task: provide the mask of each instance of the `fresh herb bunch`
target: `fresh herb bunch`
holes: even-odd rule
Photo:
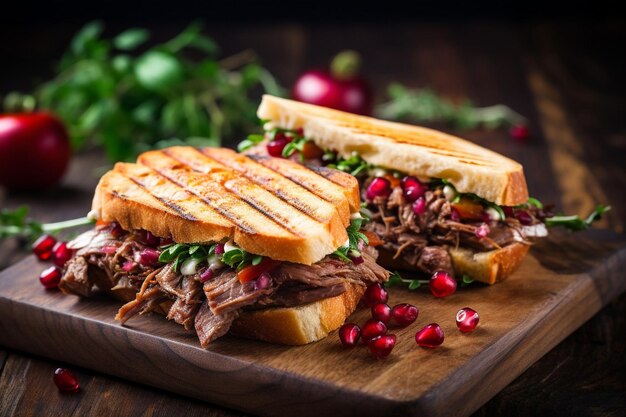
[[[0,240],[7,237],[18,236],[22,237],[30,241],[34,241],[42,234],[46,233],[53,234],[57,233],[62,230],[83,225],[91,224],[94,222],[87,218],[82,218],[59,222],[44,224],[27,217],[28,213],[28,207],[24,206],[14,210],[4,209],[0,210]]]
[[[348,245],[342,246],[331,254],[346,262],[352,262],[351,257],[355,258],[361,256],[361,252],[359,249],[359,242],[362,241],[366,245],[369,243],[368,238],[360,231],[363,225],[367,220],[363,218],[353,218],[346,230],[348,235]]]
[[[407,287],[410,291],[416,290],[423,285],[427,285],[429,282],[429,280],[412,279],[406,279],[404,278],[396,271],[390,275],[388,280],[384,286],[388,288],[396,286],[403,286]],[[464,274],[460,279],[457,279],[457,283],[462,287],[466,287],[475,281],[468,275]]]
[[[440,96],[431,89],[410,89],[398,83],[393,83],[388,88],[389,101],[380,105],[376,109],[376,115],[384,119],[399,120],[406,120],[421,123],[439,123],[448,124],[458,129],[465,130],[481,127],[489,129],[525,124],[525,118],[507,106],[501,104],[487,107],[476,107],[467,99],[458,104]]]
[[[259,87],[267,93],[281,96],[283,92],[269,72],[258,63],[254,53],[250,50],[218,61],[218,48],[214,41],[202,33],[201,24],[194,23],[169,41],[152,46],[147,46],[151,34],[145,29],[129,29],[110,39],[101,36],[104,28],[101,22],[92,22],[83,27],[74,37],[68,50],[58,64],[56,76],[35,89],[32,95],[10,94],[3,100],[7,111],[32,110],[35,106],[53,111],[66,122],[75,150],[91,145],[103,145],[109,160],[132,160],[139,153],[151,148],[183,143],[179,138],[187,138],[184,143],[200,146],[207,145],[219,145],[223,138],[247,133],[255,127],[257,102],[249,98],[252,92]],[[194,60],[188,58],[190,52],[194,54]]]

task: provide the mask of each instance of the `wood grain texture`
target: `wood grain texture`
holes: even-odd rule
[[[420,307],[421,313],[417,322],[405,329],[393,329],[400,341],[387,361],[373,361],[365,347],[343,350],[334,335],[317,343],[294,348],[229,337],[216,341],[205,351],[200,348],[194,334],[158,316],[141,317],[122,327],[113,320],[119,303],[106,298],[82,299],[42,289],[33,278],[40,266],[34,258],[30,257],[0,274],[0,344],[199,399],[258,414],[275,416],[314,415],[325,412],[335,415],[387,415],[400,413],[424,416],[469,415],[626,288],[620,272],[626,265],[626,239],[610,234],[596,232],[576,236],[557,234],[538,244],[511,279],[495,286],[478,286],[461,291],[445,299],[435,299],[428,292],[391,291],[391,303],[410,302]],[[447,336],[445,344],[438,350],[419,349],[412,340],[416,329],[438,320]],[[467,304],[481,313],[481,325],[470,335],[459,333],[453,321],[456,311]],[[350,319],[360,323],[366,320],[369,312],[361,310]],[[473,384],[480,380],[483,388],[475,390]]]

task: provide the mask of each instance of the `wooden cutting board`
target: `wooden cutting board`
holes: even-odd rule
[[[208,350],[201,349],[195,335],[159,316],[135,317],[124,328],[112,320],[120,303],[107,298],[83,299],[43,289],[36,279],[44,266],[31,257],[0,273],[0,344],[196,398],[256,414],[277,416],[366,415],[465,416],[474,411],[625,289],[626,237],[602,231],[591,231],[578,234],[556,234],[534,246],[518,271],[507,281],[491,287],[477,285],[462,289],[446,299],[436,299],[425,289],[414,292],[395,288],[391,291],[390,304],[409,302],[419,306],[420,314],[416,323],[404,329],[391,329],[398,337],[398,343],[390,357],[382,361],[374,360],[363,345],[348,351],[341,347],[335,333],[323,341],[302,347],[284,347],[227,336],[213,343]],[[439,322],[447,337],[441,347],[431,350],[418,347],[413,339],[416,331],[430,322]],[[471,334],[460,334],[455,325],[456,310],[469,305],[480,313],[480,326]],[[366,320],[369,312],[361,309],[350,320],[360,323]]]

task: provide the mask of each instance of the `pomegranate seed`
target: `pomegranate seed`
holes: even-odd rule
[[[417,319],[419,312],[418,308],[415,306],[407,303],[403,303],[397,305],[393,307],[391,311],[391,315],[395,322],[402,326],[407,326],[413,323]]]
[[[47,289],[52,289],[57,288],[59,283],[62,276],[62,272],[61,269],[55,266],[52,266],[42,271],[39,278],[42,285]]]
[[[112,245],[106,245],[101,248],[101,251],[106,254],[113,254],[117,251],[117,247]]]
[[[368,286],[364,294],[363,298],[364,302],[368,307],[372,307],[377,304],[382,303],[386,303],[388,299],[388,293],[382,284],[378,283],[373,283]]]
[[[387,198],[391,192],[391,185],[388,179],[380,177],[376,177],[378,178],[374,178],[367,188],[366,195],[367,200],[372,201],[377,197]]]
[[[515,212],[515,218],[523,225],[531,225],[532,223],[532,217],[528,212],[521,210],[519,210]]]
[[[517,124],[519,125],[514,125],[510,128],[509,133],[511,137],[515,140],[519,142],[525,142],[529,137],[530,136],[528,126],[524,124]]]
[[[199,274],[199,277],[201,282],[205,282],[213,278],[214,274],[214,273],[213,269],[209,268],[207,268]]]
[[[352,347],[356,346],[360,337],[361,330],[357,324],[351,323],[346,323],[340,328],[338,333],[341,342],[344,347]]]
[[[149,246],[155,247],[159,245],[161,241],[161,239],[150,232],[146,230],[141,230],[139,240],[143,243]]]
[[[404,192],[404,196],[406,201],[411,203],[417,200],[418,198],[423,196],[427,188],[418,181],[416,177],[410,176],[405,176],[401,182],[401,186]]]
[[[506,217],[512,217],[514,214],[514,208],[509,206],[501,206],[502,209]]]
[[[42,261],[46,261],[50,259],[52,255],[52,251],[57,241],[52,235],[44,234],[37,239],[32,245],[32,249],[37,258]]]
[[[368,344],[372,340],[377,337],[384,335],[387,331],[387,326],[382,321],[374,319],[369,319],[363,326],[361,330],[361,337],[364,344]]]
[[[136,263],[130,260],[128,260],[123,263],[122,268],[125,272],[129,272],[135,267]]]
[[[371,309],[371,314],[373,318],[382,322],[388,324],[390,320],[392,312],[391,308],[387,304],[383,303],[375,304]]]
[[[415,338],[417,344],[422,347],[433,348],[440,346],[444,340],[444,333],[440,326],[436,323],[432,323],[427,325],[416,333]]]
[[[79,382],[74,373],[69,370],[62,368],[57,368],[54,373],[53,381],[60,391],[65,392],[72,392],[74,393],[79,391]]]
[[[304,135],[304,131],[302,127],[295,129],[295,134],[299,137],[305,136]]]
[[[350,256],[350,258],[354,265],[358,265],[364,262],[364,258],[362,256],[358,256],[356,257]]]
[[[173,243],[173,239],[171,237],[167,237],[165,238],[160,238],[160,241],[159,246],[164,246],[169,245]]]
[[[485,211],[484,210],[481,214],[481,219],[484,223],[488,223],[492,221],[492,219],[489,213]]]
[[[224,244],[220,243],[221,244],[217,244],[215,248],[215,253],[216,255],[220,255],[224,254],[225,250],[225,248]]]
[[[477,312],[469,307],[466,307],[459,310],[456,315],[456,322],[457,326],[461,332],[466,333],[473,331],[477,327],[479,320],[479,316]]]
[[[147,248],[142,250],[139,254],[139,260],[135,260],[142,265],[147,266],[156,266],[158,263],[158,259],[160,254],[156,249]]]
[[[483,223],[476,229],[475,233],[476,237],[478,237],[480,239],[487,237],[490,232],[490,230],[489,226],[485,223]]]
[[[267,143],[266,148],[269,154],[274,157],[282,157],[282,153],[284,149],[288,142],[284,137],[279,138],[277,133],[277,138]]]
[[[372,354],[378,359],[383,359],[387,357],[391,352],[395,346],[397,339],[395,335],[391,334],[378,337],[372,340],[367,344]]]
[[[416,216],[420,216],[422,214],[426,211],[426,202],[424,198],[425,197],[418,197],[413,203],[412,208],[413,212]]]
[[[264,272],[259,275],[259,276],[255,281],[254,285],[254,289],[256,290],[260,290],[265,289],[270,287],[272,283],[272,279],[269,273],[268,272]]]
[[[451,220],[456,221],[454,222],[459,222],[461,217],[459,212],[456,208],[452,208],[451,211]]]
[[[429,286],[432,293],[435,297],[441,298],[446,297],[455,293],[457,286],[455,279],[451,275],[444,271],[436,271],[432,276],[429,282]]]
[[[52,251],[52,260],[54,264],[62,268],[64,267],[66,263],[70,260],[73,254],[73,250],[68,248],[66,242],[57,242]]]
[[[116,222],[113,222],[111,227],[111,231],[110,233],[116,238],[118,238],[127,233],[126,232],[124,229],[123,230],[120,224]]]

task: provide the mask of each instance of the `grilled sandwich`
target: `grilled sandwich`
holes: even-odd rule
[[[465,280],[476,280],[491,284],[506,278],[517,268],[534,239],[548,235],[546,225],[561,225],[585,228],[607,208],[601,207],[585,221],[573,216],[554,216],[551,207],[545,207],[537,200],[529,197],[522,166],[515,161],[463,139],[430,129],[380,120],[265,95],[257,113],[266,128],[265,135],[252,136],[240,145],[240,150],[252,155],[272,154],[295,160],[313,167],[334,167],[357,176],[361,184],[361,196],[372,220],[366,227],[386,243],[380,247],[380,263],[388,268],[431,274],[438,271],[445,271]]]
[[[88,297],[97,291],[108,293],[125,302],[115,317],[122,323],[137,314],[157,312],[190,330],[194,328],[203,347],[228,332],[281,344],[305,344],[322,338],[342,324],[355,308],[368,283],[387,281],[389,273],[375,263],[377,252],[360,231],[361,225],[358,182],[351,175],[326,167],[315,171],[289,160],[264,156],[246,156],[229,149],[173,147],[140,155],[136,163],[119,163],[101,178],[96,190],[90,215],[97,219],[96,227],[70,242],[69,246],[76,253],[66,265],[60,287],[63,292]]]

